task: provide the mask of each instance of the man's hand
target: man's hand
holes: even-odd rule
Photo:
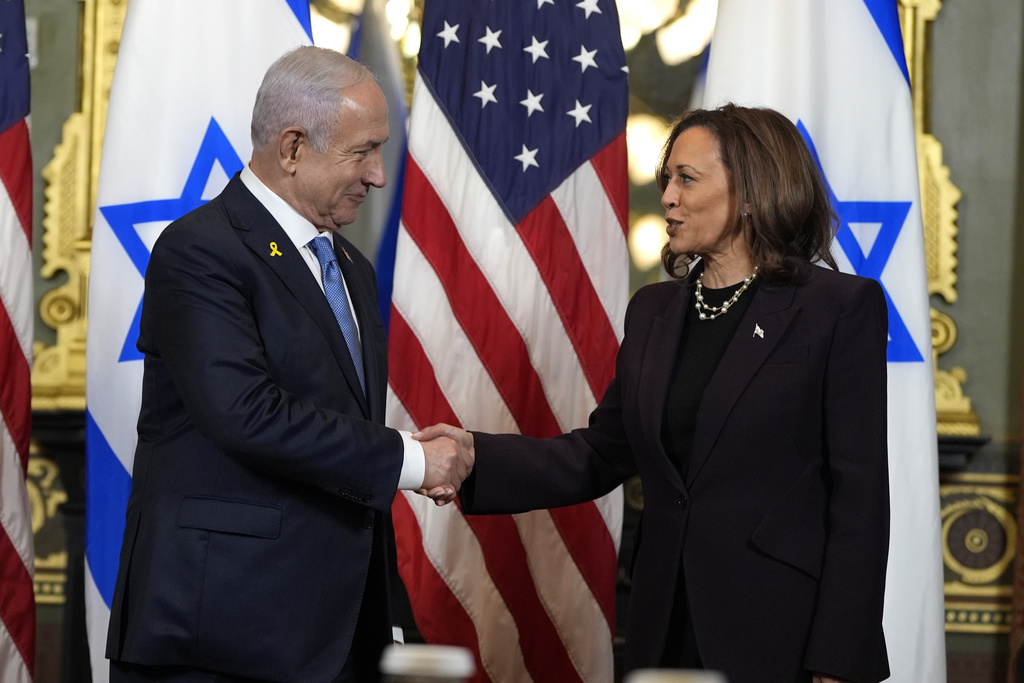
[[[441,423],[415,433],[411,436],[422,444],[425,457],[425,475],[423,487],[416,492],[432,498],[439,507],[453,501],[462,483],[471,472],[475,459],[475,453],[472,434],[456,427]]]

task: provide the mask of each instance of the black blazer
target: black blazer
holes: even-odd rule
[[[700,324],[687,316],[693,281],[660,283],[640,289],[629,304],[615,376],[586,428],[547,441],[507,435],[475,434],[477,465],[461,496],[470,513],[514,512],[573,504],[602,495],[638,471],[643,485],[644,503],[626,631],[626,670],[658,666],[665,643],[676,580],[683,562],[695,632],[704,666],[724,671],[731,681],[809,681],[807,672],[819,672],[862,683],[876,682],[889,676],[882,621],[889,516],[886,426],[886,306],[881,287],[873,281],[816,267],[804,284],[774,288],[762,283],[707,388],[698,413],[687,481],[683,481],[663,448],[661,426],[674,360],[685,324]]]
[[[148,269],[138,348],[145,353],[144,383],[131,495],[108,636],[107,657],[132,663],[188,666],[261,679],[324,682],[337,676],[348,656],[365,591],[373,625],[370,646],[377,653],[391,640],[385,568],[389,562],[386,536],[403,457],[401,435],[383,426],[387,369],[385,334],[377,312],[375,279],[370,264],[350,243],[335,235],[338,256],[360,325],[368,396],[363,395],[342,334],[321,289],[284,232],[235,175],[220,196],[169,226],[155,244]]]

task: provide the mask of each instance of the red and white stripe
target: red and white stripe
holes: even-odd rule
[[[26,486],[29,451],[31,407],[30,363],[33,319],[31,239],[32,170],[27,123],[23,119],[0,134],[0,377],[0,547],[0,681],[7,683],[31,682],[35,653],[35,611],[32,574],[34,557],[31,512]]]
[[[488,431],[550,436],[584,425],[612,376],[628,291],[626,146],[623,134],[573,173],[518,226],[511,223],[480,176],[442,111],[417,75],[413,99],[401,229],[399,233],[390,327],[389,425],[410,430],[440,421]],[[408,491],[397,497],[394,507],[400,571],[407,586],[421,633],[430,642],[463,645],[473,650],[478,660],[478,681],[611,681],[618,544],[621,531],[621,492],[616,492],[592,504],[512,516],[466,517],[454,506],[440,508]]]

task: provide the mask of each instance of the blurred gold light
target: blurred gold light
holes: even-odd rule
[[[643,31],[633,27],[628,26],[624,23],[620,25],[620,33],[624,51],[630,51],[635,47],[643,35]]]
[[[649,32],[660,26],[676,12],[680,0],[620,0],[617,5],[621,26],[645,33]]]
[[[421,41],[421,28],[419,22],[411,22],[408,27],[401,43],[401,49],[404,57],[409,58],[417,56],[420,49]]]
[[[631,181],[636,185],[644,185],[654,181],[658,159],[665,141],[669,135],[670,127],[661,118],[646,114],[633,114],[628,117],[627,126],[628,167]]]
[[[343,53],[347,52],[351,38],[351,27],[349,23],[337,22],[326,17],[320,12],[316,5],[310,5],[312,35],[315,45],[332,49]]]
[[[385,9],[386,16],[391,26],[391,36],[393,40],[398,41],[404,36],[409,25],[409,15],[411,8],[411,0],[388,0]]]
[[[653,214],[648,214],[638,218],[632,223],[628,240],[629,250],[634,264],[638,270],[645,272],[660,264],[662,247],[667,242],[667,235],[665,231],[665,221],[663,217]]]
[[[718,0],[690,0],[683,16],[667,26],[657,31],[655,37],[658,50],[663,62],[667,65],[675,65],[700,54],[711,40],[717,16]]]

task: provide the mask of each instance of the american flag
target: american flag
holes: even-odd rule
[[[0,3],[0,419],[0,592],[0,681],[18,683],[31,681],[35,654],[35,610],[32,578],[34,555],[30,506],[26,486],[29,453],[31,400],[30,367],[33,318],[32,307],[32,170],[27,121],[29,110],[29,70],[24,8],[21,0]]]
[[[628,106],[627,69],[613,0],[427,0],[424,11],[421,48],[412,104],[402,217],[398,240],[390,328],[389,425],[410,428],[442,421],[482,430],[550,436],[584,425],[611,378],[628,294],[626,145],[624,132]],[[480,681],[611,681],[617,547],[621,528],[621,494],[617,492],[595,503],[510,517],[464,517],[455,506],[439,508],[410,492],[397,497],[394,508],[400,571],[408,589],[418,625],[428,642],[461,644],[476,653]]]

